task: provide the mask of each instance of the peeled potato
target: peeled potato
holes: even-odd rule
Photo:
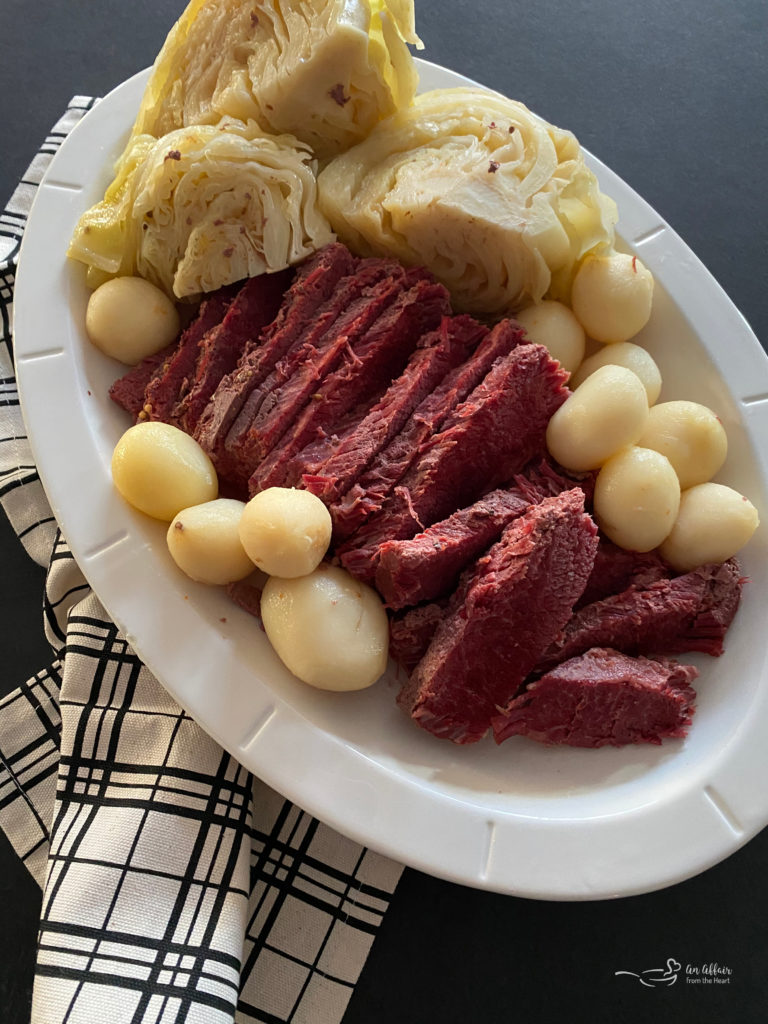
[[[223,585],[243,579],[254,571],[254,565],[245,552],[239,538],[239,525],[245,503],[232,499],[219,498],[212,501],[184,509],[174,517],[167,534],[167,543],[172,557],[181,570],[192,579],[206,584]]]
[[[571,310],[561,302],[547,300],[528,307],[514,315],[518,322],[523,326],[530,341],[545,346],[553,358],[559,361],[562,367],[570,373],[575,372],[584,357],[585,343],[585,333],[579,322]]]
[[[661,391],[662,379],[658,366],[647,350],[630,342],[621,342],[604,346],[601,350],[584,360],[569,382],[569,387],[575,391],[588,377],[598,369],[608,364],[622,366],[634,372],[641,380],[646,390],[649,405],[652,406],[657,400]]]
[[[177,337],[180,329],[179,315],[173,303],[164,292],[146,280],[135,277],[118,277],[103,283],[91,295],[86,310],[86,330],[91,342],[108,355],[126,364],[134,365],[168,345]]]
[[[683,490],[711,479],[724,464],[727,453],[727,437],[721,422],[713,411],[701,404],[688,401],[671,401],[656,406],[650,410],[648,421],[638,443],[646,447],[655,449],[667,457],[676,471]]]
[[[291,672],[306,683],[323,690],[346,691],[363,689],[373,684],[384,672],[387,664],[389,632],[387,615],[379,597],[371,588],[359,582],[343,569],[322,563],[311,574],[293,579],[270,578],[265,585],[261,602],[261,615],[265,631],[277,654]]]
[[[330,514],[320,499],[308,491],[291,488],[273,487],[259,493],[247,503],[240,522],[240,539],[247,554],[258,568],[271,575],[287,578],[293,578],[311,573],[321,561],[330,543],[332,526]]]
[[[645,389],[639,378],[631,371],[623,367],[610,365],[597,369],[565,402],[550,419],[546,436],[549,453],[565,468],[577,471],[585,471],[598,468],[612,455],[628,445],[635,443],[643,431],[648,417],[648,403]]]
[[[717,483],[707,482],[690,488],[682,494],[679,513],[671,533],[660,548],[661,555],[677,570],[688,571],[706,563],[720,563],[732,557],[748,542],[759,524],[758,512],[748,499],[732,488]]]
[[[195,440],[174,426],[154,421],[146,421],[134,425],[125,432],[114,449],[111,466],[114,483],[123,498],[140,511],[154,518],[169,522],[183,509],[215,499],[218,494],[218,484],[216,472],[210,459]]]
[[[637,257],[622,253],[612,253],[607,255],[587,255],[574,279],[571,297],[572,309],[588,336],[599,342],[612,343],[627,341],[639,332],[650,319],[653,293],[653,276]]]
[[[600,527],[610,540],[624,549],[645,552],[657,547],[668,536],[674,525],[680,503],[680,486],[675,472],[667,458],[652,449],[633,446],[621,451],[606,462],[598,474],[594,495],[594,511]]]

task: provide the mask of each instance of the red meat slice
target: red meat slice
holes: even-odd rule
[[[500,541],[479,562],[455,595],[426,652],[399,695],[398,702],[421,727],[439,737],[462,743],[476,742],[486,734],[492,718],[507,707],[542,654],[567,621],[592,569],[598,534],[592,519],[584,512],[584,494],[576,488],[536,505],[506,528]]]
[[[391,609],[396,610],[441,596],[451,590],[465,566],[486,550],[498,538],[508,523],[529,510],[530,504],[518,491],[500,489],[490,493],[471,506],[459,510],[449,517],[410,539],[386,541],[380,546],[375,579],[376,587]]]
[[[169,360],[176,349],[178,341],[174,341],[159,352],[149,356],[136,366],[114,382],[109,390],[109,396],[136,420],[144,410],[146,389],[149,383],[161,370],[164,364]]]
[[[354,348],[375,321],[393,302],[403,288],[404,274],[402,268],[389,266],[386,261],[369,261],[342,283],[335,295],[341,307],[338,317],[324,327],[312,326],[311,339],[304,335],[302,340],[249,396],[225,439],[224,474],[246,483],[259,463],[274,447],[328,375],[343,363],[356,364]]]
[[[447,601],[429,603],[413,608],[390,618],[390,640],[389,651],[392,658],[410,672],[417,666],[427,651],[438,626],[446,614]]]
[[[333,243],[312,256],[300,266],[276,318],[253,343],[247,346],[236,368],[222,378],[198,421],[194,436],[216,462],[230,428],[250,394],[267,376],[323,308],[341,278],[352,272],[355,262],[349,250],[339,243]]]
[[[512,477],[535,455],[545,452],[545,434],[550,417],[569,395],[565,385],[568,376],[541,345],[522,345],[495,363],[481,384],[455,409],[438,435],[421,447],[416,460],[377,516],[371,519],[338,552],[343,566],[359,579],[370,583],[375,577],[380,545],[386,541],[411,537],[455,509],[475,500],[478,496]]]
[[[499,323],[486,335],[473,354],[467,361],[447,375],[443,383],[418,405],[399,434],[374,458],[369,467],[341,500],[332,505],[331,512],[334,523],[334,538],[340,541],[350,537],[370,515],[380,510],[387,497],[418,455],[420,448],[432,435],[440,430],[454,408],[465,399],[487,374],[495,360],[506,355],[520,343],[524,336],[521,328],[513,321],[507,320]]]
[[[666,659],[651,660],[643,657],[631,657],[611,649],[595,648],[582,655],[567,661],[533,683],[511,703],[504,714],[493,719],[494,737],[500,743],[511,736],[524,735],[543,743],[592,748],[640,743],[660,744],[663,739],[684,737],[691,722],[696,694],[690,684],[698,675],[697,669]]]
[[[389,308],[385,310],[353,347],[355,358],[327,376],[278,445],[259,465],[249,481],[249,493],[253,494],[268,487],[293,485],[299,481],[302,472],[290,464],[304,447],[318,437],[331,435],[351,409],[365,408],[375,395],[379,394],[402,372],[407,359],[424,332],[433,330],[450,308],[448,291],[422,270],[413,270],[406,273],[403,288]]]
[[[193,434],[204,409],[222,378],[235,367],[249,344],[257,341],[263,329],[273,321],[279,310],[284,294],[295,274],[291,268],[272,274],[264,274],[247,281],[229,307],[221,323],[209,330],[201,339],[194,377],[189,383],[173,413],[174,420],[188,433]]]
[[[151,356],[123,378],[144,379],[144,393],[141,406],[134,414],[138,416],[141,411],[150,419],[172,422],[172,413],[179,396],[189,377],[194,371],[199,345],[206,333],[222,321],[236,293],[238,288],[228,287],[213,293],[202,302],[196,316],[172,346],[156,356]],[[119,380],[109,392],[114,399],[120,393]],[[152,373],[145,374],[151,365]],[[162,354],[163,359],[156,362]]]
[[[631,586],[622,593],[585,606],[575,613],[557,639],[543,655],[536,671],[547,672],[558,664],[584,653],[592,647],[608,647],[630,654],[699,652],[717,656],[722,653],[724,636],[738,608],[742,579],[737,562],[731,560],[720,565],[706,565],[676,578],[659,580],[648,584]]]
[[[623,592],[632,585],[641,587],[672,576],[672,572],[656,552],[639,553],[622,549],[601,537],[593,570],[577,608]]]
[[[445,316],[436,330],[423,336],[403,372],[391,385],[379,401],[361,416],[356,417],[340,436],[325,436],[307,447],[294,461],[289,483],[301,483],[328,504],[335,502],[348,490],[375,456],[384,449],[401,430],[415,408],[435,390],[448,373],[466,360],[488,330],[469,316],[451,317]]]

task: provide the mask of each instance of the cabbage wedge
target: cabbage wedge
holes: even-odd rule
[[[93,288],[111,276],[140,275],[177,298],[190,298],[247,277],[280,270],[301,260],[333,239],[333,233],[316,204],[317,190],[313,160],[307,148],[291,136],[267,136],[256,123],[227,120],[216,126],[207,125],[178,129],[157,139],[145,134],[134,136],[122,157],[116,177],[104,199],[81,217],[70,245],[69,256],[89,265],[88,282]]]
[[[545,122],[520,103],[479,88],[460,88],[423,93],[410,107],[377,124],[366,140],[333,159],[319,175],[320,205],[340,239],[357,252],[393,256],[408,264],[426,265],[451,292],[457,308],[490,316],[507,314],[547,295],[567,300],[577,264],[587,251],[612,245],[617,214],[614,202],[602,194],[574,136]]]
[[[255,121],[274,133],[290,133],[309,145],[320,159],[338,153],[366,136],[377,121],[412,102],[418,79],[407,43],[422,46],[415,32],[413,0],[251,0],[192,0],[170,33],[156,61],[134,128],[134,134],[160,135],[191,124],[216,124],[223,116]]]

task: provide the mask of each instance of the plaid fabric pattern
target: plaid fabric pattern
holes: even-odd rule
[[[340,1021],[397,883],[402,867],[336,834],[248,774],[179,708],[130,648],[87,585],[49,510],[24,435],[13,371],[11,339],[14,270],[23,228],[37,185],[60,142],[95,101],[77,96],[47,139],[0,220],[0,501],[31,557],[48,567],[43,620],[54,663],[0,702],[0,825],[43,890],[33,1016],[39,1024],[206,1024],[290,1022],[294,1024],[336,1024]]]

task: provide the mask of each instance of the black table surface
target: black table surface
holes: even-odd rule
[[[540,0],[534,5],[484,0],[417,0],[417,19],[428,57],[520,100],[552,122],[575,132],[582,144],[624,178],[675,228],[721,283],[765,345],[768,340],[766,173],[768,166],[768,5],[765,0],[590,0]],[[749,1023],[768,1020],[768,993],[763,970],[768,950],[765,922],[768,905],[768,830],[723,862],[700,876],[657,893],[613,901],[581,903],[546,903],[476,891],[406,870],[345,1017],[345,1024],[454,1024],[604,1020]],[[6,199],[50,127],[73,94],[101,95],[151,62],[182,5],[171,0],[116,2],[1,0],[0,5],[0,200]],[[30,563],[4,518],[0,516],[2,693],[12,689],[49,661],[40,612],[42,572]],[[12,1024],[28,1021],[39,893],[0,834],[0,1022]],[[718,963],[733,971],[729,985],[645,988],[613,972],[663,966],[669,957],[695,965]]]

